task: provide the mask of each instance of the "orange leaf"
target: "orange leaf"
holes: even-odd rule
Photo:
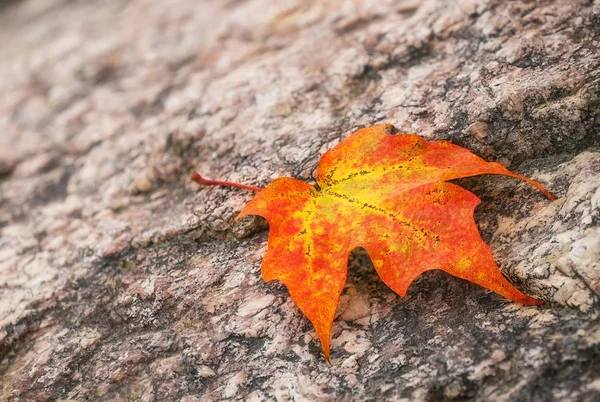
[[[555,198],[538,183],[510,172],[499,164],[486,162],[466,149],[447,142],[428,142],[416,135],[391,135],[392,125],[380,125],[360,130],[323,155],[317,170],[315,186],[292,178],[278,178],[247,204],[237,219],[247,215],[262,215],[270,225],[267,253],[262,262],[262,274],[265,281],[277,279],[285,284],[297,305],[313,324],[328,360],[331,330],[337,305],[346,280],[348,254],[357,247],[363,247],[368,253],[380,277],[397,294],[404,296],[411,282],[426,270],[439,269],[480,285],[512,300],[525,304],[536,305],[543,302],[527,296],[511,285],[503,276],[495,263],[489,248],[480,237],[472,214],[480,200],[470,192],[446,181],[463,177],[485,174],[500,174],[519,178],[535,186],[550,198]]]

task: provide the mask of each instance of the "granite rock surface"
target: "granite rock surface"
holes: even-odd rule
[[[0,3],[0,400],[185,401],[223,400],[598,401],[600,396],[600,4],[597,0],[503,1],[499,0],[309,1],[103,1],[27,0]],[[532,188],[511,178],[481,177],[457,181],[483,199],[475,217],[505,276],[525,293],[548,301],[544,307],[521,306],[442,272],[429,272],[414,283],[405,299],[394,295],[378,278],[365,253],[358,250],[349,258],[350,271],[333,330],[331,365],[324,362],[314,331],[281,284],[262,282],[259,263],[266,250],[267,226],[259,218],[231,222],[252,194],[236,189],[198,188],[188,177],[196,169],[208,177],[262,186],[282,175],[310,181],[321,155],[360,127],[390,122],[403,131],[451,141],[544,184],[559,198],[551,203]]]

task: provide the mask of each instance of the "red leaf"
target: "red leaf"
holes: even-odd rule
[[[365,248],[383,281],[399,295],[404,296],[411,282],[427,270],[439,269],[482,286],[510,299],[524,304],[537,305],[543,303],[520,292],[505,279],[495,263],[489,248],[480,237],[473,217],[474,209],[481,202],[473,193],[446,181],[464,177],[485,174],[498,174],[515,177],[528,182],[553,199],[552,195],[538,183],[510,172],[499,164],[486,162],[466,149],[444,141],[430,143],[416,135],[388,135],[394,128],[390,125],[380,125],[360,130],[323,155],[317,170],[316,186],[291,178],[277,178],[249,202],[238,217],[260,215],[268,220],[270,227],[267,253],[263,260],[262,269],[264,281],[280,280],[286,285],[294,301],[313,324],[322,344],[325,355],[328,360],[331,329],[339,299],[346,280],[348,254],[357,247]]]

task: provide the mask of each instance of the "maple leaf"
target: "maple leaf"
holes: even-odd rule
[[[348,256],[357,246],[365,249],[383,282],[399,295],[404,297],[411,282],[427,270],[439,269],[482,286],[512,300],[529,305],[538,305],[544,302],[527,296],[515,288],[502,276],[489,248],[481,238],[474,220],[474,209],[481,201],[472,193],[447,181],[464,177],[486,174],[498,174],[518,178],[535,186],[550,198],[555,198],[538,183],[509,171],[497,163],[486,162],[466,149],[444,141],[428,142],[418,135],[390,135],[395,128],[387,124],[361,129],[324,154],[317,169],[315,186],[293,178],[278,178],[264,189],[224,182],[210,182],[195,174],[194,179],[201,184],[226,184],[260,191],[245,207],[236,219],[249,215],[260,215],[269,222],[268,250],[262,262],[262,276],[266,282],[277,279],[285,284],[296,304],[312,323],[321,342],[325,357],[329,359],[330,335],[339,298],[346,281]]]

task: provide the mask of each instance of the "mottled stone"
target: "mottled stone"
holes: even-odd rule
[[[506,1],[495,0],[311,1],[177,2],[25,0],[0,3],[0,120],[0,400],[199,401],[212,400],[593,401],[600,399],[600,281],[600,30],[598,0]],[[232,222],[252,194],[238,189],[197,187],[188,177],[196,169],[207,177],[264,186],[280,175],[311,181],[320,156],[360,127],[384,122],[431,139],[449,140],[543,183],[558,197],[553,203],[524,183],[505,177],[480,177],[457,181],[483,199],[475,217],[505,276],[527,294],[548,301],[544,307],[521,306],[440,272],[428,272],[412,285],[405,299],[395,295],[379,280],[364,251],[357,250],[349,259],[349,276],[334,323],[331,363],[324,362],[316,335],[281,284],[262,282],[259,263],[266,250],[268,225],[258,217]]]

